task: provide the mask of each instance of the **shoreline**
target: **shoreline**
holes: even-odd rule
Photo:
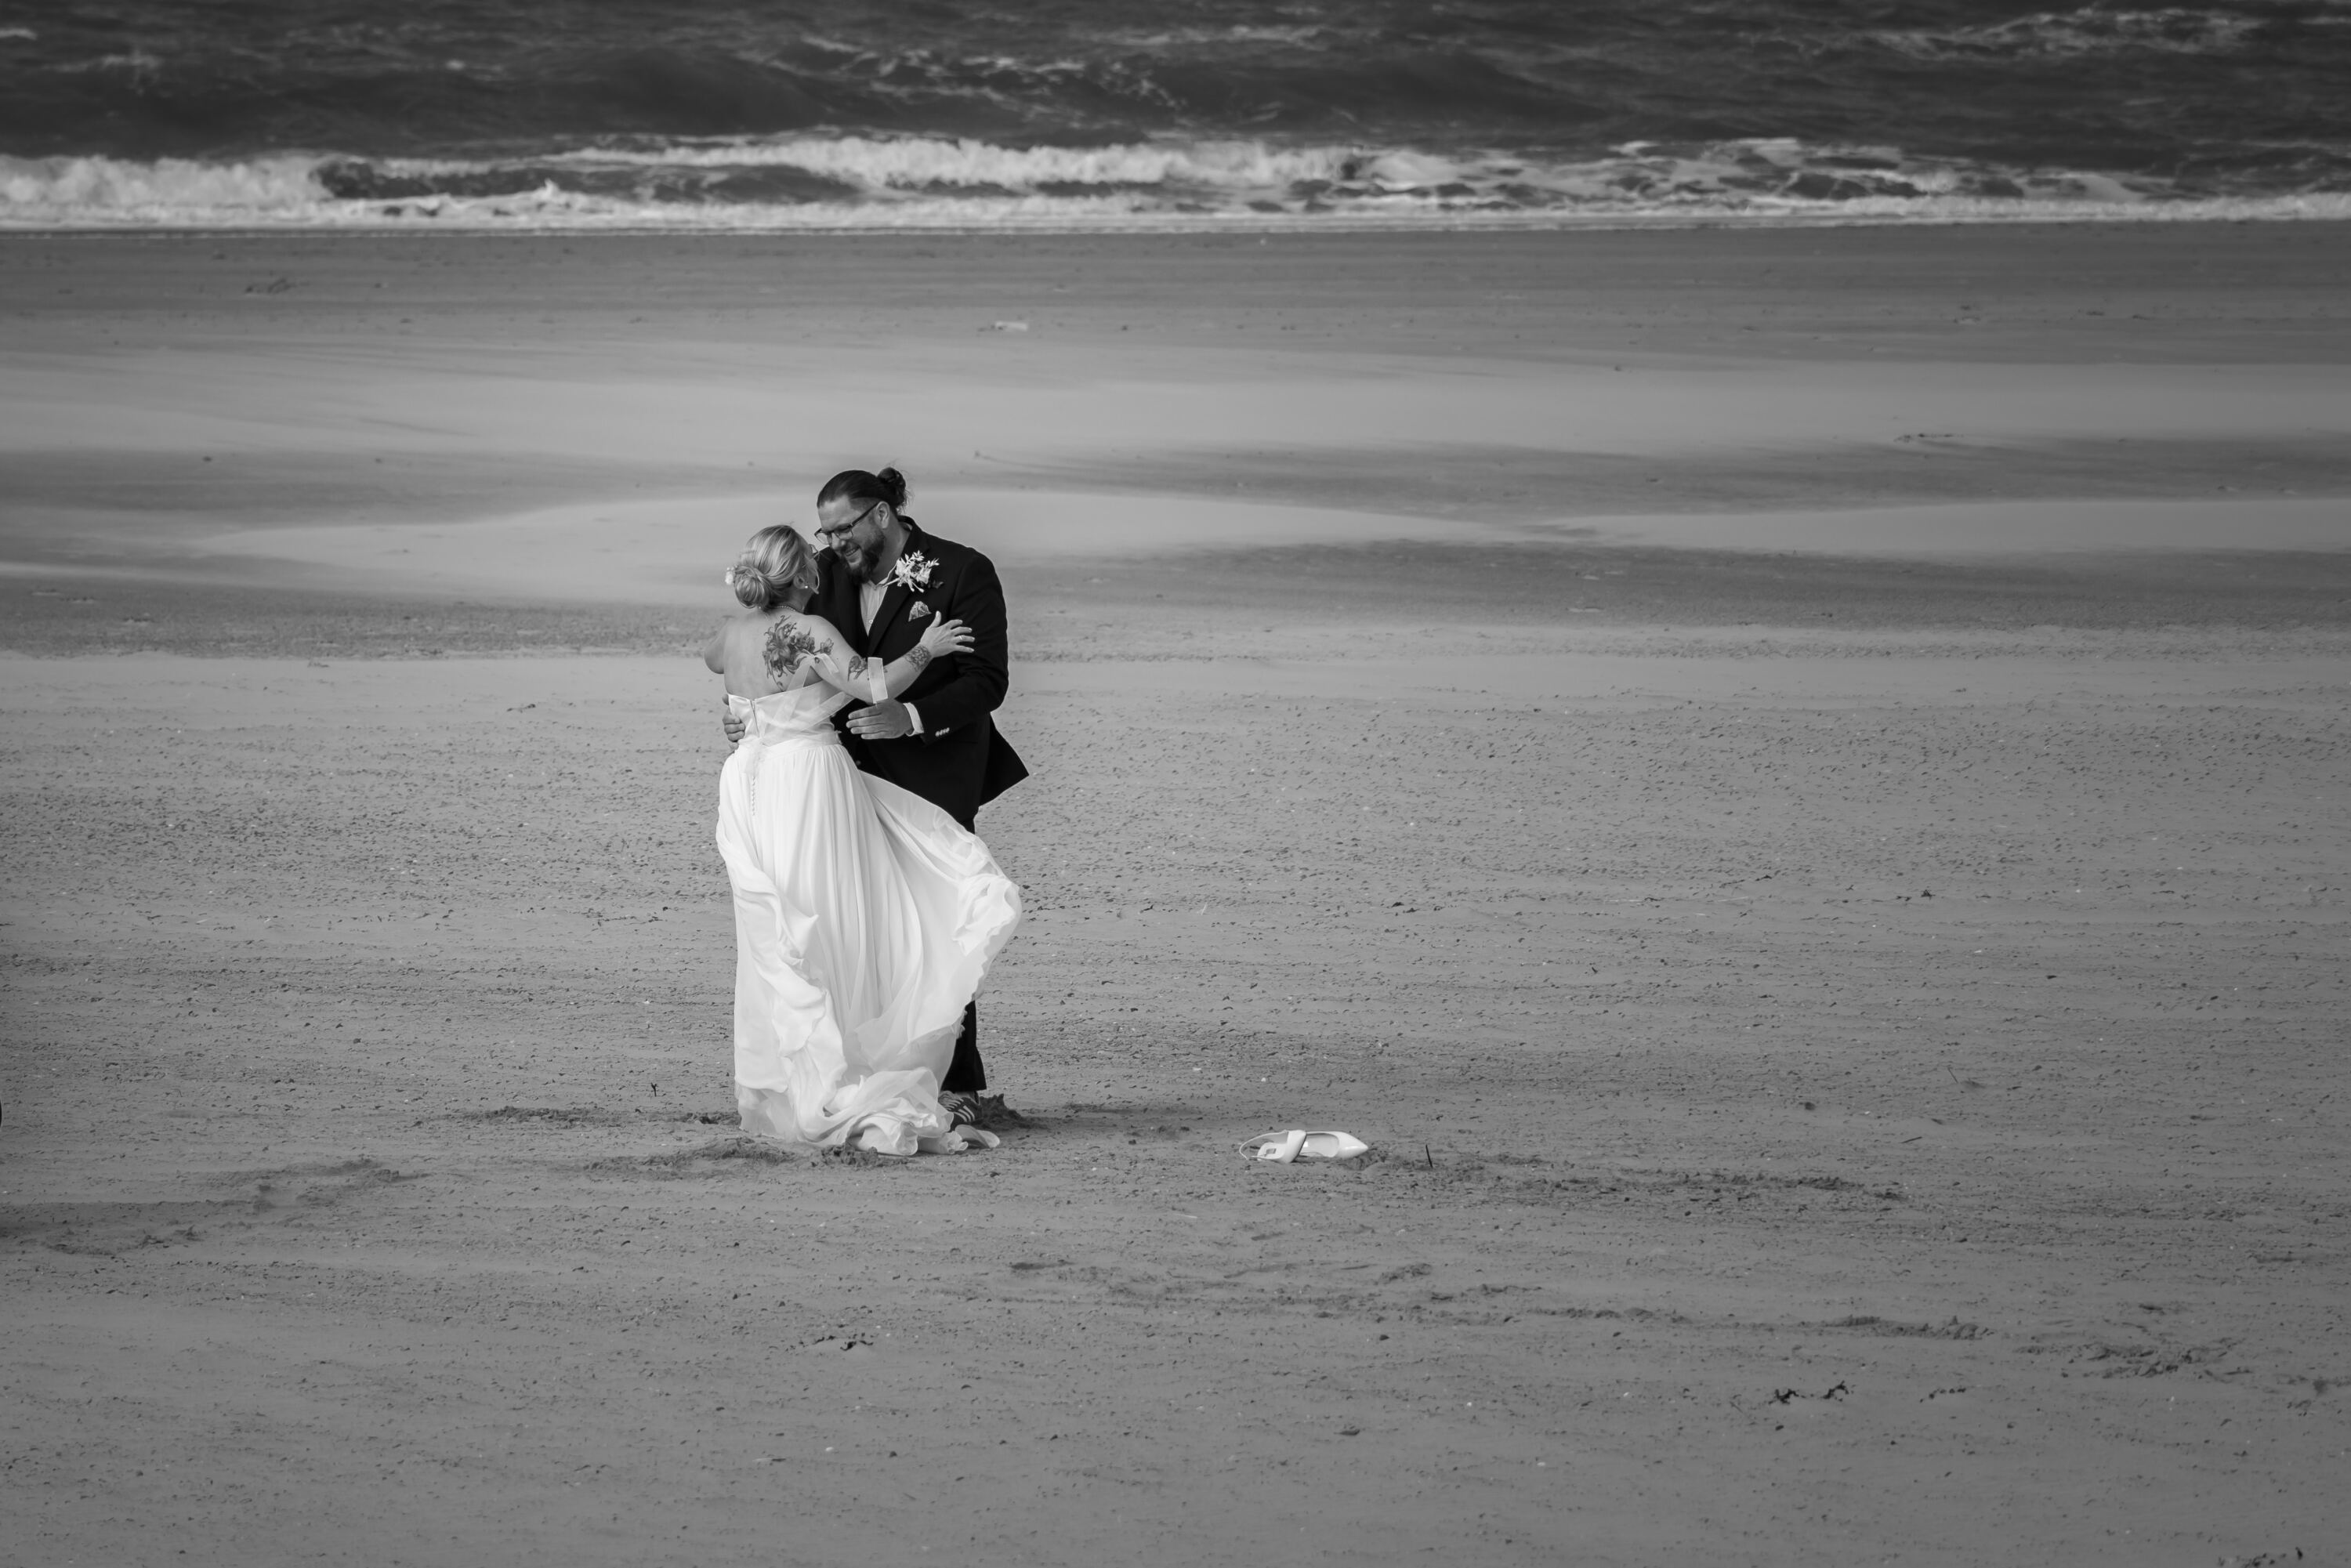
[[[1152,354],[1217,347],[1202,325],[1249,334],[1226,349],[1546,362],[1621,359],[1625,351],[1825,361],[1923,349],[1960,362],[2064,361],[2088,349],[2129,362],[2335,362],[2351,331],[2333,297],[2351,248],[2351,219],[2277,225],[2043,225],[1330,235],[595,235],[146,231],[0,233],[0,298],[26,332],[17,350],[104,347],[99,318],[173,341],[214,342],[222,331],[315,332],[329,341],[542,345],[555,323],[599,346],[761,341],[787,324],[810,346],[855,341],[942,348],[1008,319],[1030,326],[1004,346],[1049,359],[1056,339]]]

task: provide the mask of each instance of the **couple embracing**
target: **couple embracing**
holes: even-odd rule
[[[757,532],[726,579],[747,612],[724,623],[703,650],[706,665],[725,679],[727,735],[737,744],[722,774],[717,840],[732,883],[737,938],[735,1051],[738,1108],[745,1131],[804,1145],[858,1147],[899,1155],[996,1142],[976,1125],[985,1074],[977,1041],[976,991],[1020,919],[1019,892],[973,831],[977,811],[1027,773],[989,717],[1008,689],[1008,641],[1003,591],[986,556],[924,532],[905,511],[905,479],[888,468],[837,474],[819,493],[815,546],[788,525]]]

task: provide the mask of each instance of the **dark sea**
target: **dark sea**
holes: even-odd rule
[[[757,0],[0,0],[0,226],[312,226],[698,229],[1536,226],[1702,219],[1776,223],[2351,216],[2351,0],[2040,8],[1978,0],[1050,0],[1027,5]]]

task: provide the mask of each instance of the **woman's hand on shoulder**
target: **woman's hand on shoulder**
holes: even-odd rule
[[[949,654],[968,652],[973,644],[972,633],[967,625],[960,621],[941,617],[924,632],[917,646],[929,656],[934,658]]]

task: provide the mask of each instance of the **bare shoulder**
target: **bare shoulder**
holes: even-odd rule
[[[816,642],[820,651],[838,651],[844,646],[837,628],[824,617],[806,612],[791,612],[806,631]]]
[[[738,613],[722,620],[701,648],[705,665],[714,672],[723,675],[738,667],[748,658],[755,659],[763,630],[759,617],[753,613]]]

